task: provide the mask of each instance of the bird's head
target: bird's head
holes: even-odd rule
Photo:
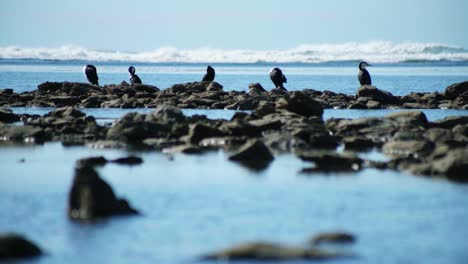
[[[128,72],[132,75],[136,74],[135,73],[135,67],[131,66],[130,66],[128,70]]]
[[[368,66],[373,66],[367,63],[368,62],[362,61],[364,62],[360,62],[359,67],[359,69],[363,70],[364,69]]]

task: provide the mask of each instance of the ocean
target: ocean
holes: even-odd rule
[[[468,215],[466,204],[468,197],[468,186],[445,181],[413,176],[389,170],[381,171],[366,169],[360,172],[305,175],[298,172],[309,164],[290,154],[276,155],[274,161],[265,171],[253,172],[227,160],[228,152],[214,151],[201,155],[176,154],[171,160],[165,153],[116,149],[96,149],[84,146],[66,147],[56,141],[42,145],[0,146],[0,231],[23,234],[40,245],[47,254],[32,262],[40,263],[204,263],[197,260],[202,254],[243,242],[263,240],[304,247],[310,237],[319,232],[339,230],[349,231],[357,236],[356,244],[331,248],[357,254],[357,258],[331,261],[331,263],[466,263],[468,259],[466,243]],[[174,84],[201,80],[207,64],[216,69],[216,81],[223,85],[225,90],[248,90],[249,83],[260,82],[267,90],[273,87],[268,75],[270,68],[280,67],[288,79],[287,90],[300,90],[307,88],[354,94],[358,88],[357,73],[358,60],[366,54],[355,54],[344,46],[333,47],[337,55],[328,61],[325,55],[333,53],[329,46],[320,62],[307,62],[305,56],[318,56],[319,46],[286,51],[269,61],[267,54],[229,51],[222,57],[223,52],[205,54],[200,51],[159,50],[152,53],[114,53],[64,48],[61,54],[52,50],[0,49],[0,88],[12,88],[17,92],[34,90],[38,84],[47,81],[86,81],[81,70],[89,62],[97,67],[101,85],[128,82],[128,66],[134,65],[143,82],[164,89]],[[403,46],[392,45],[387,52],[369,54],[373,84],[396,95],[403,95],[413,92],[443,91],[450,84],[468,80],[467,51],[449,47],[427,45],[412,53],[409,47],[402,54]],[[114,189],[117,195],[125,198],[143,214],[135,217],[119,217],[88,225],[71,222],[66,215],[67,199],[76,160],[85,157],[102,155],[109,160],[131,154],[143,157],[143,165],[132,167],[109,165],[99,169],[99,173]],[[348,110],[326,109],[324,119],[335,117],[354,118],[369,116],[382,116],[397,110]],[[87,114],[95,116],[99,122],[110,122],[131,111],[147,112],[153,109],[83,109]],[[230,118],[235,111],[183,109],[186,115],[204,114],[211,118]],[[430,121],[452,115],[468,115],[468,110],[423,110]],[[53,109],[45,108],[13,108],[13,112],[43,114]],[[381,153],[374,150],[360,154],[374,160],[387,160]],[[100,59],[87,60],[93,54]],[[203,61],[195,60],[198,53]]]

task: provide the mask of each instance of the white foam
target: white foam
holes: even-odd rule
[[[256,63],[261,62],[292,63],[296,62],[307,63],[313,63],[343,61],[354,61],[365,60],[372,63],[389,63],[411,61],[468,61],[468,50],[460,47],[430,43],[396,43],[380,41],[357,43],[353,42],[338,44],[308,44],[300,45],[295,48],[280,50],[218,49],[214,48],[180,49],[173,47],[162,47],[152,51],[137,52],[101,51],[71,45],[54,48],[33,48],[10,46],[0,48],[0,58],[7,59],[28,59],[61,60],[106,61],[123,61],[160,63],[169,62],[175,62],[200,63],[204,62],[221,63]]]

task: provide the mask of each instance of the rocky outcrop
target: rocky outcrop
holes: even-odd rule
[[[38,246],[31,242],[27,239],[19,235],[15,234],[2,234],[0,237],[0,261],[5,261],[26,258],[38,257],[38,256],[42,255],[42,251]]]
[[[252,261],[269,261],[314,260],[323,260],[350,257],[350,255],[339,253],[329,252],[315,248],[304,248],[287,246],[275,243],[263,242],[252,242],[234,246],[232,247],[202,256],[202,260],[235,261],[235,260]]]
[[[356,236],[350,233],[337,231],[338,232],[331,232],[321,233],[316,235],[312,238],[310,239],[310,243],[314,245],[318,245],[324,243],[353,243],[357,240]]]
[[[139,213],[136,210],[132,208],[126,200],[117,198],[111,187],[102,179],[99,176],[92,166],[80,164],[76,168],[73,183],[69,193],[68,208],[68,216],[73,220],[85,222],[89,222],[98,219],[118,215],[134,215]]]
[[[241,146],[237,152],[229,157],[229,160],[235,161],[249,168],[256,170],[261,170],[267,167],[274,158],[270,151],[261,141],[257,140],[254,140],[247,142],[242,146]]]

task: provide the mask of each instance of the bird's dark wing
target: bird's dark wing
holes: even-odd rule
[[[98,85],[98,81],[99,79],[96,70],[92,68],[86,68],[85,73],[86,76],[89,82],[91,82],[93,84]]]
[[[135,74],[131,76],[130,81],[132,85],[137,84],[142,84],[142,82],[138,75]]]
[[[371,85],[371,78],[369,72],[366,70],[361,70],[358,75],[358,78],[361,85]]]

